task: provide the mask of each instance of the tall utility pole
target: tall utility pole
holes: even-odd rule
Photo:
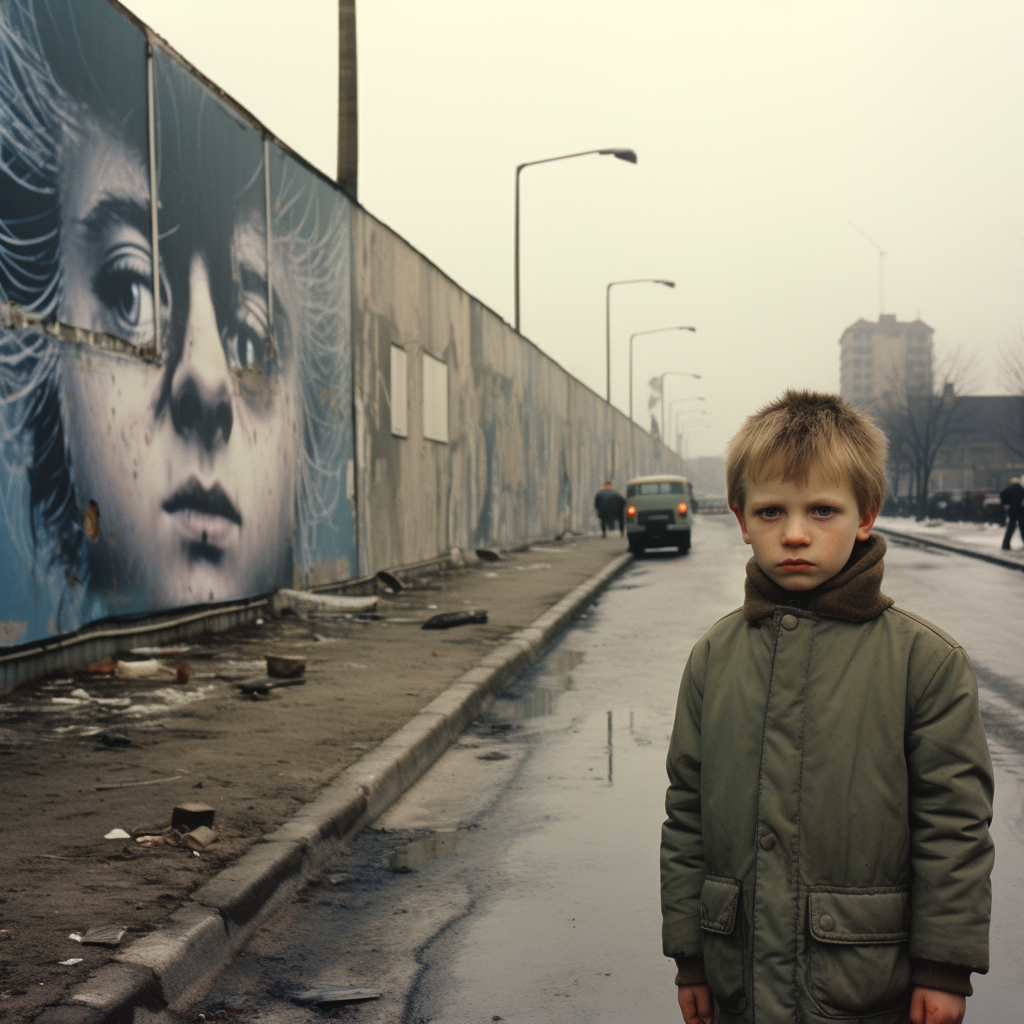
[[[878,243],[871,238],[858,226],[851,221],[847,222],[852,226],[868,240],[879,252],[879,314],[880,318],[884,311],[884,291],[883,287],[884,277],[884,259],[887,254]]]
[[[339,0],[339,107],[337,181],[346,195],[354,201],[358,200],[357,180],[358,160],[357,79],[355,0]]]

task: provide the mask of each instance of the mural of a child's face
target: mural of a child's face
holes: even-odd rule
[[[159,362],[66,344],[62,356],[61,395],[66,441],[78,506],[94,500],[99,510],[99,538],[90,548],[91,584],[114,610],[122,603],[162,607],[228,599],[271,590],[291,583],[298,393],[296,361],[287,343],[287,307],[274,309],[276,349],[270,342],[262,172],[252,189],[207,197],[234,221],[217,244],[174,222],[174,204],[161,201],[161,350]],[[153,308],[148,163],[99,121],[91,120],[61,148],[61,201],[63,260],[63,320],[120,337],[141,348],[153,346]],[[197,179],[192,197],[217,184]]]

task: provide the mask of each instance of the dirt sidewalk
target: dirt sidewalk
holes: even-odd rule
[[[95,925],[118,924],[128,928],[122,944],[161,927],[190,894],[307,804],[323,786],[413,718],[433,698],[626,549],[620,538],[587,537],[536,545],[503,555],[501,560],[403,578],[404,590],[381,597],[375,617],[328,615],[288,616],[218,634],[165,661],[169,668],[157,679],[118,679],[87,674],[52,679],[0,699],[0,787],[5,824],[0,864],[4,885],[0,909],[0,1018],[31,1021],[46,1007],[61,1004],[73,988],[113,959],[114,949],[70,940]],[[134,837],[169,826],[174,805],[194,801],[214,807],[217,840],[198,855],[180,846],[143,846]],[[258,696],[246,696],[237,684],[260,674],[266,653],[297,655],[307,659],[306,683]],[[442,631],[422,630],[422,622],[436,613],[486,608],[489,621]],[[176,663],[185,661],[192,672],[186,682],[177,682]],[[104,839],[114,828],[126,830],[132,838]]]

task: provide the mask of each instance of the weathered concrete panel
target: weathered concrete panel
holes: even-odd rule
[[[681,459],[574,378],[488,309],[467,294],[392,231],[361,209],[353,212],[353,292],[360,573],[421,561],[457,548],[510,544],[594,527],[593,495],[608,476],[621,487],[628,476],[657,471],[683,472]],[[423,439],[421,352],[446,362],[449,374],[449,444]],[[390,345],[402,347],[408,356],[408,438],[391,435],[390,388]]]

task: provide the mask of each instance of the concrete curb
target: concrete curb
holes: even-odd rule
[[[168,926],[137,939],[75,990],[67,1004],[44,1011],[36,1020],[43,1024],[129,1024],[138,1008],[151,1012],[183,1006],[198,997],[216,973],[238,952],[257,926],[321,864],[329,841],[353,835],[374,820],[398,798],[448,749],[462,731],[510,682],[532,664],[573,620],[633,558],[626,552],[576,588],[526,628],[519,631],[451,685],[393,735],[339,775],[293,817],[191,895],[190,902],[172,914]]]
[[[924,537],[915,533],[909,533],[876,525],[874,529],[883,534],[898,540],[936,548],[971,557],[1013,569],[1024,571],[1024,563],[998,555],[974,549],[947,541]]]

